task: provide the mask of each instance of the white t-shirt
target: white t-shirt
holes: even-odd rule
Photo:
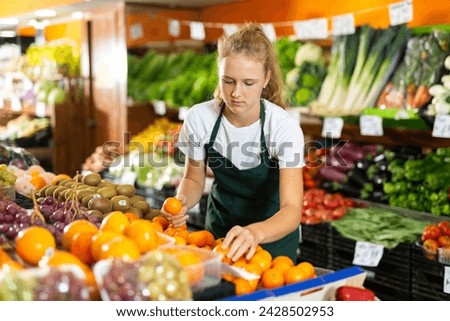
[[[270,156],[278,161],[280,168],[299,168],[304,166],[304,137],[298,121],[283,109],[265,99],[265,116],[264,131],[266,143]],[[242,127],[236,127],[229,122],[227,118],[223,115],[221,119],[221,123],[214,144],[214,149],[229,160],[239,169],[247,169],[255,167],[261,163],[259,154],[261,150],[260,144],[261,126],[260,120],[248,126]],[[204,145],[208,144],[216,121],[220,113],[219,101],[211,100],[193,106],[189,110],[184,121],[177,145],[181,151],[189,158],[199,161],[205,159]]]

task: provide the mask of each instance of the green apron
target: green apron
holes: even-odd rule
[[[261,153],[260,151],[261,162],[257,167],[248,169],[239,169],[233,165],[231,161],[222,155],[213,148],[214,142],[217,135],[224,109],[223,105],[213,129],[209,143],[205,145],[206,162],[214,172],[214,182],[208,200],[205,227],[217,238],[225,237],[228,231],[235,225],[244,226],[267,219],[279,211],[279,166],[276,160],[271,159],[265,143],[264,128],[265,114],[263,102],[261,100],[260,107],[261,134],[260,139]],[[284,255],[289,256],[295,263],[297,259],[297,250],[299,243],[299,230],[297,229],[278,241],[260,245],[265,249],[269,251],[273,257]]]

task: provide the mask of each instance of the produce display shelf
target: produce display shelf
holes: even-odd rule
[[[321,223],[312,225],[304,224],[301,225],[301,237],[299,246],[300,252],[298,258],[298,262],[307,261],[316,266],[327,268],[330,264],[328,261],[330,255],[329,250],[330,252],[330,241],[331,225],[328,223]]]
[[[421,248],[416,245],[413,245],[411,251],[412,279],[412,300],[429,301],[441,300],[446,301],[450,301],[450,294],[443,292],[444,284],[445,265],[441,263],[427,259],[424,255]]]
[[[411,284],[410,244],[403,243],[392,249],[384,249],[383,256],[377,267],[363,267],[367,272],[366,282],[371,284],[365,284],[365,287],[372,289],[380,299],[392,297],[392,292],[399,291],[395,295],[396,300],[410,300]],[[343,237],[334,229],[332,229],[331,235],[331,254],[329,257],[330,268],[337,270],[353,265],[354,249],[357,242]]]

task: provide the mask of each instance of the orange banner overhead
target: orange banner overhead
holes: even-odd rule
[[[43,9],[71,4],[77,3],[84,2],[83,0],[43,0],[39,1],[21,0],[0,0],[0,17],[9,17],[23,14],[32,12],[39,9]]]

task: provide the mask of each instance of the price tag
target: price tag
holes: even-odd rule
[[[277,41],[276,40],[277,36],[276,35],[275,29],[273,24],[267,23],[266,24],[262,24],[262,27],[265,34],[271,42]]]
[[[13,97],[11,100],[11,109],[12,111],[16,111],[18,112],[22,111],[22,105],[20,99],[17,97]]]
[[[357,241],[356,243],[354,256],[352,264],[357,265],[371,267],[377,267],[383,255],[384,246],[380,245],[361,241]]]
[[[178,113],[178,118],[180,121],[184,121],[185,118],[189,110],[189,107],[183,106],[184,107],[180,107]]]
[[[355,32],[355,26],[354,15],[350,13],[350,14],[341,15],[332,17],[332,32],[334,36],[343,35],[354,34]]]
[[[223,24],[223,28],[224,34],[228,37],[235,33],[239,28],[237,24]]]
[[[450,294],[450,266],[444,266],[444,277],[443,292],[449,294]]]
[[[324,120],[323,124],[322,133],[322,137],[335,138],[340,138],[341,136],[342,131],[344,123],[343,119],[339,117],[326,117]]]
[[[129,184],[134,185],[136,181],[137,177],[137,173],[129,171],[127,171],[121,176],[120,180],[120,184]]]
[[[404,1],[396,3],[390,4],[389,7],[389,13],[390,25],[392,26],[406,23],[412,21],[413,17],[413,10],[412,1],[408,0],[409,1]]]
[[[296,35],[298,39],[324,39],[328,37],[327,22],[327,18],[320,18],[318,19],[310,19],[310,20],[294,22],[293,27]]]
[[[179,37],[180,33],[180,22],[177,20],[169,20],[168,24],[169,24],[168,30],[170,35],[174,37]]]
[[[205,31],[203,23],[199,22],[190,22],[190,35],[191,39],[200,40],[204,40],[205,38]]]
[[[378,116],[372,115],[361,115],[360,118],[360,131],[361,135],[368,136],[383,136],[383,131],[382,118]]]
[[[46,115],[46,104],[44,102],[38,101],[40,102],[36,102],[35,107],[35,115],[38,117],[45,117]]]
[[[132,24],[130,28],[130,37],[133,41],[134,40],[138,39],[144,36],[144,33],[142,25],[139,23],[134,23],[136,24]]]
[[[163,101],[155,101],[153,102],[154,108],[154,110],[156,114],[162,116],[166,114],[166,109],[165,102]]]
[[[433,137],[450,138],[450,115],[436,115],[433,127],[432,135]]]

